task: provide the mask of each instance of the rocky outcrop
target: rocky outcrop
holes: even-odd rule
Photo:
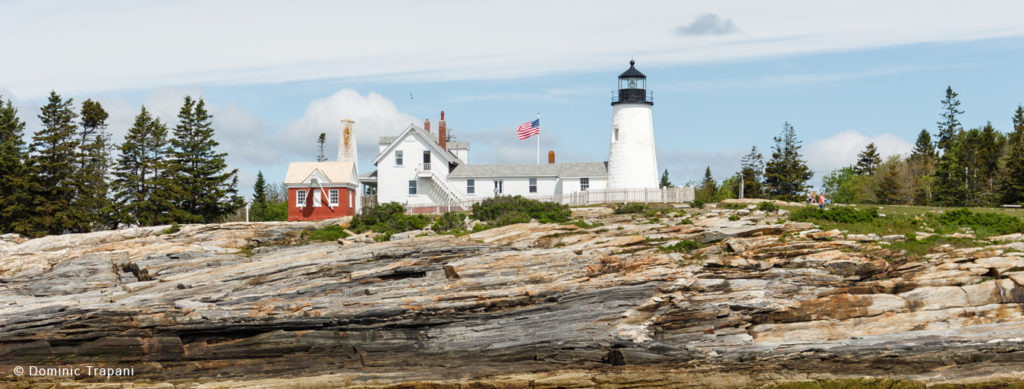
[[[491,229],[464,236],[409,234],[405,240],[375,243],[364,237],[320,244],[303,241],[301,232],[319,227],[316,223],[235,223],[184,227],[174,233],[165,226],[23,240],[8,237],[0,240],[0,381],[24,386],[89,385],[107,382],[193,386],[315,387],[397,385],[432,387],[461,384],[477,387],[582,387],[711,385],[745,387],[796,380],[874,376],[944,382],[1020,379],[1024,358],[1024,243],[1013,236],[970,249],[941,248],[922,261],[906,261],[885,246],[889,239],[856,239],[834,231],[813,231],[814,225],[780,221],[780,213],[729,209],[679,210],[651,218],[598,208],[577,212],[597,227],[531,223]],[[16,377],[10,366],[132,366],[134,377]]]

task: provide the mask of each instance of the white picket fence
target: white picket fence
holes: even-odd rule
[[[695,189],[691,187],[675,187],[671,188],[650,189],[646,188],[630,189],[597,189],[571,193],[562,195],[532,195],[522,196],[530,199],[555,202],[572,206],[582,206],[598,204],[636,202],[643,203],[669,203],[692,202],[695,197]],[[404,204],[408,214],[437,214],[452,211],[469,211],[474,204],[489,197],[480,197],[458,202],[449,202],[438,204],[429,203],[415,204]],[[363,204],[376,204],[374,200],[364,199]]]

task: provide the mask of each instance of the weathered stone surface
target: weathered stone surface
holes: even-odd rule
[[[461,237],[405,235],[401,241],[375,242],[368,236],[346,238],[344,242],[300,243],[301,233],[323,223],[236,223],[185,227],[173,235],[158,227],[23,240],[9,236],[0,240],[0,369],[12,365],[133,365],[137,372],[132,379],[22,380],[1,369],[0,386],[106,385],[134,382],[137,386],[171,384],[181,387],[310,387],[402,385],[412,387],[673,387],[684,381],[697,386],[757,386],[767,383],[821,378],[873,376],[962,383],[982,376],[1003,377],[1024,367],[1024,271],[1010,244],[936,251],[925,261],[908,263],[872,243],[843,240],[838,231],[799,232],[815,228],[807,223],[775,223],[779,215],[766,214],[763,221],[727,221],[736,210],[690,210],[698,225],[678,225],[681,216],[665,215],[656,223],[637,224],[630,215],[614,215],[605,207],[584,212],[604,226],[586,229],[571,225],[528,223],[486,230]],[[670,253],[673,242],[698,241],[703,247]]]

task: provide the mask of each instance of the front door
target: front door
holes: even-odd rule
[[[430,151],[424,151],[423,154],[423,162],[424,170],[430,170],[431,156],[431,155]]]

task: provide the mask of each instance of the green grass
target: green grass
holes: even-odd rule
[[[922,240],[913,240],[909,239],[902,241],[893,242],[887,249],[898,252],[906,249],[904,258],[912,260],[917,260],[921,259],[926,255],[933,252],[935,248],[945,244],[949,244],[956,248],[977,247],[984,245],[982,242],[974,239],[966,239],[950,238],[938,236],[933,236]]]
[[[959,232],[961,228],[971,228],[978,238],[1010,233],[1024,230],[1024,223],[1019,218],[1024,215],[1024,211],[1012,209],[990,208],[949,208],[914,206],[844,207],[834,206],[825,212],[813,207],[797,207],[788,206],[782,207],[790,212],[790,219],[796,221],[811,221],[823,229],[838,229],[852,233],[865,234],[874,233],[880,235],[899,234],[908,235],[920,231],[929,231],[940,235]]]
[[[698,242],[690,240],[684,240],[671,245],[658,247],[659,251],[666,253],[671,253],[686,252],[700,248],[701,246]]]
[[[254,247],[250,245],[246,245],[238,250],[236,253],[242,255],[246,257],[251,257],[255,254],[254,251]]]
[[[314,241],[333,241],[350,236],[344,229],[343,227],[336,225],[332,225],[304,233],[305,240]]]
[[[734,214],[729,216],[728,220],[732,221],[736,221],[740,220],[740,216]]]
[[[171,234],[179,232],[181,230],[181,226],[177,223],[173,223],[171,226],[162,231],[162,234]]]

